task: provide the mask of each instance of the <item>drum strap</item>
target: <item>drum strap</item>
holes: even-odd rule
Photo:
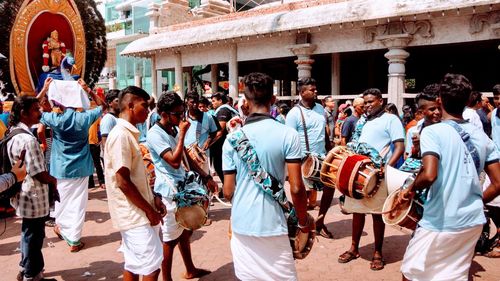
[[[303,127],[304,134],[306,147],[307,152],[310,152],[310,148],[308,138],[307,129],[304,115],[302,109],[300,105],[296,105],[296,108],[297,106],[299,110],[301,115],[301,119]]]
[[[227,140],[231,145],[243,163],[245,163],[254,182],[256,187],[260,189],[265,193],[273,198],[277,202],[278,202],[283,211],[288,224],[297,224],[298,220],[293,205],[288,201],[283,184],[273,176],[264,170],[262,166],[255,150],[244,133],[242,129],[238,129],[227,136]]]
[[[452,120],[443,120],[442,122],[451,126],[455,129],[460,136],[462,140],[466,146],[474,162],[477,171],[479,176],[481,171],[479,170],[480,166],[480,159],[479,154],[477,150],[470,139],[470,135],[461,127],[454,121]]]

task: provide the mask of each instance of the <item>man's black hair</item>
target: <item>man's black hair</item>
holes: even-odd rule
[[[228,100],[227,101],[227,96],[225,94],[218,92],[214,94],[210,97],[212,98],[216,98],[217,100],[221,100],[223,104],[226,104]]]
[[[205,97],[201,97],[199,101],[200,104],[204,104],[204,105],[208,106],[210,105],[210,101]]]
[[[134,97],[143,99],[147,102],[149,101],[150,97],[148,93],[144,90],[136,86],[129,86],[120,91],[118,98],[119,99],[120,111],[124,110],[127,105],[121,103],[123,103],[123,101],[124,97],[128,94],[133,95]]]
[[[382,94],[380,90],[376,88],[370,88],[366,90],[362,93],[363,98],[364,97],[368,95],[372,95],[380,99],[382,99]]]
[[[26,115],[28,112],[34,104],[39,103],[39,101],[36,97],[28,96],[19,96],[17,97],[16,97],[12,106],[12,107],[9,118],[9,124],[10,126],[14,126],[20,122],[21,120],[21,111],[24,111]]]
[[[419,102],[422,100],[430,101],[435,102],[439,96],[439,94],[440,84],[436,83],[433,83],[426,86],[420,94],[419,92],[415,98],[415,103],[419,106],[420,106]]]
[[[492,91],[494,96],[499,95],[500,95],[500,84],[496,84],[493,88],[493,89]]]
[[[195,101],[199,102],[200,98],[199,94],[195,91],[190,91],[186,94],[185,98],[186,100],[191,99]]]
[[[109,89],[105,96],[106,103],[110,104],[113,100],[119,97],[120,91],[120,90],[115,89],[111,89],[110,91]]]
[[[469,99],[472,90],[472,86],[469,80],[464,76],[460,74],[451,74],[449,73],[445,75],[440,84],[440,90],[439,90],[443,108],[448,113],[455,115],[461,115]]]
[[[469,97],[467,104],[468,107],[473,107],[477,105],[478,103],[482,103],[482,93],[481,93],[477,91],[472,91]]]
[[[157,109],[158,113],[167,112],[171,112],[174,108],[178,106],[183,105],[183,101],[177,93],[173,91],[168,91],[164,93],[160,96],[160,97],[157,104]]]
[[[297,90],[300,94],[301,93],[304,86],[310,86],[308,85],[316,86],[316,80],[312,78],[306,77],[307,78],[302,78],[298,79],[297,84]]]
[[[263,73],[254,72],[249,74],[244,77],[243,82],[245,86],[245,98],[250,101],[258,105],[264,106],[269,104],[269,103],[273,97],[273,86],[274,82],[272,78],[268,75]]]

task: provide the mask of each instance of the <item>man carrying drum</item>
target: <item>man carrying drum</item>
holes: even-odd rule
[[[289,111],[285,124],[299,133],[303,159],[309,154],[315,155],[324,160],[327,151],[331,149],[329,138],[327,132],[327,127],[324,108],[319,104],[315,102],[317,96],[316,81],[311,78],[302,78],[297,81],[297,88],[300,94],[301,99],[298,104]],[[332,188],[327,188],[323,189],[323,185],[319,180],[313,181],[304,178],[304,182],[308,195],[308,207],[313,209],[316,205],[317,191],[323,191],[318,218],[316,222],[316,229],[318,234],[326,238],[333,239],[333,234],[328,230],[324,224],[324,218],[331,204],[335,190]]]
[[[418,227],[408,245],[401,268],[404,280],[467,280],[475,246],[486,221],[483,210],[483,203],[489,202],[500,193],[500,169],[499,154],[494,144],[484,132],[463,119],[462,113],[472,89],[471,82],[461,74],[446,74],[440,85],[439,100],[443,119],[440,123],[434,124],[423,129],[420,139],[423,165],[413,184],[399,194],[398,202],[403,202],[412,199],[416,190],[429,188],[429,194],[424,205],[424,212]],[[493,184],[482,194],[478,175],[484,169]]]
[[[353,138],[353,142],[364,143],[376,150],[384,159],[386,164],[393,167],[404,152],[404,129],[400,121],[397,116],[384,112],[382,95],[379,89],[372,88],[364,91],[362,95],[365,102],[365,111],[367,116],[363,117],[358,121]],[[383,180],[378,190],[372,198],[369,198],[357,200],[346,196],[344,207],[345,211],[353,213],[352,230],[352,244],[349,250],[340,255],[338,259],[339,263],[346,263],[359,257],[359,244],[365,222],[365,214],[372,214],[373,222],[373,228],[375,240],[375,247],[372,260],[370,267],[373,270],[380,270],[384,268],[384,262],[382,256],[382,248],[385,229],[385,225],[380,214],[385,200],[388,194],[387,188]],[[394,150],[385,154],[383,151],[387,151],[391,143],[394,144]]]
[[[225,177],[223,190],[225,198],[232,201],[231,220],[232,231],[231,246],[236,277],[240,280],[297,280],[297,274],[288,235],[287,222],[282,209],[273,196],[259,186],[260,182],[251,169],[255,168],[271,175],[283,185],[285,180],[285,164],[287,168],[292,199],[296,212],[300,231],[307,233],[314,223],[312,219],[308,220],[306,195],[301,176],[301,150],[298,133],[273,119],[269,114],[271,105],[275,102],[272,77],[261,73],[251,73],[244,78],[245,90],[245,96],[249,110],[249,115],[242,129],[229,134],[223,146],[223,168]],[[238,134],[244,134],[250,144],[243,148],[250,153],[255,153],[258,159],[249,169],[248,162],[243,161],[230,141]]]
[[[171,272],[173,259],[173,252],[176,245],[179,244],[179,248],[186,268],[184,275],[186,279],[198,278],[210,273],[209,271],[197,268],[194,266],[191,255],[190,240],[193,231],[183,229],[177,222],[175,216],[176,204],[173,200],[179,182],[184,182],[186,171],[182,164],[184,149],[184,141],[190,124],[185,118],[184,104],[180,97],[172,90],[161,95],[158,101],[157,106],[158,113],[161,117],[160,121],[155,124],[148,132],[147,137],[147,144],[149,148],[155,168],[156,178],[154,190],[161,195],[162,200],[166,207],[167,213],[163,220],[161,228],[162,232],[163,250],[162,275],[164,281],[172,280]],[[204,175],[207,181],[211,180],[210,176]]]

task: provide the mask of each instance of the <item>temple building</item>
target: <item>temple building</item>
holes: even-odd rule
[[[228,81],[229,94],[235,98],[241,91],[240,78],[250,72],[259,71],[267,73],[276,80],[275,90],[280,99],[296,99],[295,80],[302,77],[312,77],[318,80],[319,95],[333,95],[335,99],[351,99],[367,88],[373,87],[380,88],[388,99],[399,107],[430,83],[438,82],[446,72],[462,73],[470,78],[476,90],[488,93],[494,84],[499,83],[498,68],[500,61],[500,0],[452,0],[448,1],[432,0],[349,0],[265,1],[248,10],[240,10],[234,1],[202,0],[192,9],[188,0],[166,0],[148,4],[146,15],[149,19],[148,35],[130,42],[119,54],[130,58],[150,60],[152,92],[154,96],[162,90],[162,84],[174,85],[181,95],[202,79],[197,76],[206,72],[213,87],[217,87],[222,79]],[[164,77],[165,71],[172,71],[175,77]]]

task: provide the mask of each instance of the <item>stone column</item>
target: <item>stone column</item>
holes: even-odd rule
[[[152,90],[151,94],[155,99],[157,102],[158,98],[158,77],[157,79],[158,73],[156,69],[156,57],[154,54],[151,58],[151,80]]]
[[[238,76],[238,71],[237,50],[237,46],[236,44],[232,44],[231,46],[230,44],[229,55],[229,94],[232,98],[236,100],[238,96],[238,83],[239,85]]]
[[[143,67],[143,61],[141,60],[136,60],[134,64],[134,86],[136,86],[140,88],[142,88]]]
[[[414,37],[408,34],[399,34],[397,35],[392,35],[378,36],[377,39],[381,41],[389,50],[384,56],[388,59],[389,66],[388,71],[388,102],[396,105],[398,109],[401,109],[404,103],[403,94],[405,91],[405,63],[410,54],[406,51],[404,49]]]
[[[161,15],[159,11],[160,11],[161,5],[157,3],[150,3],[148,6],[148,11],[145,15],[150,18],[150,29],[153,29],[158,27],[159,25],[159,19],[160,15]],[[152,34],[152,32],[149,33]]]
[[[212,93],[216,93],[218,88],[218,75],[219,73],[218,64],[212,64],[211,67],[211,83]]]
[[[187,86],[187,90],[190,91],[192,90],[192,85],[193,77],[192,72],[193,68],[192,67],[188,67],[187,69],[186,78]]]
[[[312,65],[314,61],[311,56],[316,48],[316,44],[305,43],[307,44],[299,44],[286,47],[296,56],[297,56],[297,60],[293,61],[297,64],[298,74],[298,79],[305,78],[310,78],[311,76]]]
[[[110,77],[108,81],[108,86],[110,90],[113,89],[117,89],[116,77],[115,79],[115,77]]]
[[[182,97],[180,98],[184,98],[183,79],[183,75],[182,62],[181,53],[179,52],[175,52],[175,84],[173,88],[176,89],[177,93]]]
[[[341,95],[340,94],[340,53],[333,53],[332,56],[332,63],[331,68],[332,74],[331,79],[331,94],[335,96]]]

